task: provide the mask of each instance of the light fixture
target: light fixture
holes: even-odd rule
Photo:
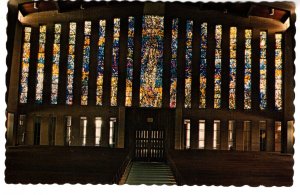
[[[85,9],[82,3],[80,6],[81,11],[82,10],[84,10]]]
[[[269,15],[272,16],[273,16],[275,11],[274,8],[270,8],[269,11]]]
[[[34,2],[34,6],[33,4],[34,9],[38,9],[37,2]]]

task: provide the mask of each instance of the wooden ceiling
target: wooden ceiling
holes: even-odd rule
[[[256,16],[259,17],[268,18],[280,21],[283,23],[290,17],[290,10],[285,10],[277,6],[272,6],[272,3],[267,4],[250,2],[244,3],[233,3],[229,2],[225,3],[213,3],[211,2],[207,3],[200,2],[196,3],[183,3],[189,5],[189,6],[198,8],[200,10],[209,10],[223,12],[234,15],[242,17]],[[24,16],[34,13],[39,12],[52,11],[56,10],[61,13],[64,12],[73,11],[81,9],[87,9],[91,7],[101,7],[105,6],[109,7],[118,6],[123,6],[124,4],[137,3],[145,3],[143,2],[123,2],[109,1],[111,2],[99,1],[101,2],[96,1],[86,2],[82,0],[72,1],[40,1],[35,3],[31,0],[24,0],[18,5],[19,9]],[[180,4],[182,3],[176,2],[174,2]]]

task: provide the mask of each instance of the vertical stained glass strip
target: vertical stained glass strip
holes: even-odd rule
[[[28,87],[29,66],[30,58],[30,47],[31,27],[25,27],[24,30],[24,37],[22,58],[21,65],[21,79],[20,83],[19,100],[20,103],[27,103]]]
[[[186,44],[185,63],[185,98],[184,107],[187,108],[191,108],[191,94],[192,76],[192,45],[193,27],[193,21],[189,20],[188,20],[186,24]]]
[[[103,89],[103,84],[104,66],[104,60],[105,52],[104,54],[105,48],[105,34],[106,24],[106,20],[100,20],[99,23],[99,31],[98,50],[98,58],[97,71],[96,96],[96,105],[102,105]]]
[[[236,64],[237,66],[236,55],[237,37],[237,28],[235,27],[230,27],[230,74],[229,93],[229,109],[235,109],[236,107]]]
[[[207,58],[207,23],[202,23],[201,26],[201,39],[200,62],[200,78],[199,76],[200,82],[200,87],[199,108],[205,108],[206,106],[206,76]]]
[[[275,109],[278,110],[282,110],[282,67],[283,63],[282,54],[282,34],[277,33],[276,35],[275,33]]]
[[[37,70],[37,74],[36,76],[37,78],[35,99],[36,103],[40,104],[42,103],[43,89],[44,74],[45,58],[45,52],[46,34],[46,25],[41,25],[39,28],[39,46],[38,55]]]
[[[261,31],[260,34],[260,109],[262,110],[266,109],[267,105],[267,60],[266,56],[267,42],[267,32],[265,31]]]
[[[177,84],[177,57],[178,39],[178,18],[172,20],[172,31],[171,50],[171,73],[170,92],[170,108],[175,108],[176,106],[176,102]]]
[[[252,48],[251,44],[252,38],[252,30],[250,29],[246,29],[245,32],[245,49],[244,53],[245,59],[244,64],[245,62],[244,77],[244,109],[251,109],[251,76],[252,68],[251,70],[252,62]]]
[[[76,24],[75,22],[71,22],[69,26],[69,47],[68,54],[67,73],[67,80],[66,99],[66,104],[68,105],[72,105],[73,103],[73,87],[74,75],[75,57],[75,50],[76,32]]]
[[[54,38],[53,49],[52,68],[52,75],[51,94],[51,104],[57,104],[58,91],[59,75],[59,70],[60,52],[60,47],[61,29],[61,24],[55,24],[54,29]]]
[[[143,16],[142,33],[142,47],[141,54],[142,52],[141,66],[140,89],[140,107],[162,107],[162,83],[163,61],[163,50],[164,28],[164,17],[159,16],[145,15]]]
[[[88,105],[88,89],[89,71],[90,52],[90,45],[91,27],[91,21],[85,21],[84,32],[84,37],[83,56],[82,73],[82,77],[81,96],[81,105]]]
[[[126,77],[126,93],[125,106],[132,106],[132,90],[133,72],[133,59],[134,41],[134,17],[129,17],[128,20],[128,40],[127,45],[128,49],[127,56],[127,62],[126,66],[127,70]]]
[[[215,64],[214,83],[214,108],[220,108],[221,106],[221,65],[222,51],[221,47],[222,35],[222,25],[216,25],[215,32],[216,47],[215,48]]]
[[[119,50],[120,26],[120,18],[115,18],[114,21],[114,29],[113,38],[112,57],[112,66],[111,85],[111,106],[117,106],[117,102],[118,84],[118,75],[119,57]]]

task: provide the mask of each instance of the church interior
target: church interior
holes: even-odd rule
[[[295,4],[291,2],[247,2],[243,3],[183,2],[169,2],[65,1],[10,0],[8,4],[7,29],[6,118],[6,144],[5,183],[58,183],[129,184],[184,185],[293,186],[294,116],[295,32]]]

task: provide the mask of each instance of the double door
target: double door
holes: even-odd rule
[[[149,161],[162,161],[164,158],[164,131],[160,130],[153,130],[149,129],[147,130],[136,130],[135,135],[135,158],[136,160]]]

